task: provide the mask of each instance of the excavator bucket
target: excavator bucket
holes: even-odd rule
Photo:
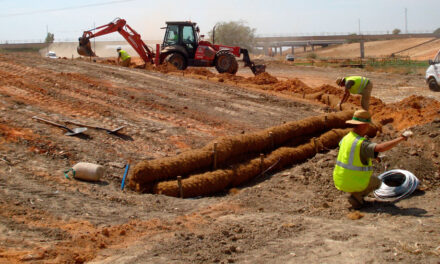
[[[264,72],[265,72],[266,66],[267,65],[262,64],[260,65],[255,65],[251,66],[251,69],[255,76],[256,75],[260,74]]]
[[[96,56],[91,47],[91,44],[88,38],[84,38],[83,37],[79,38],[79,45],[77,48],[78,55],[79,54],[83,56],[88,56],[92,57]]]
[[[250,59],[249,54],[247,49],[240,49],[240,53],[243,54],[243,58],[244,64],[245,67],[249,67],[255,76],[264,72],[265,72],[266,67],[267,66],[263,64],[261,65],[257,65],[252,61]]]

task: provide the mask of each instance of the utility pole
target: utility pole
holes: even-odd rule
[[[358,19],[358,28],[360,39],[360,56],[361,60],[365,57],[364,48],[364,41],[362,36],[361,35],[360,23],[360,19]]]
[[[407,8],[405,8],[405,33],[408,34],[407,21]]]

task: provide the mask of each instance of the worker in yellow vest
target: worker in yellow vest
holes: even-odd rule
[[[343,97],[338,105],[340,110],[342,110],[342,104],[348,100],[350,94],[360,94],[362,97],[361,102],[361,106],[364,110],[368,111],[369,107],[369,104],[371,93],[373,86],[372,82],[368,78],[360,76],[350,76],[348,77],[341,77],[337,78],[336,83],[338,86],[345,87],[345,92]]]
[[[368,111],[363,110],[359,110],[354,113],[353,118],[345,123],[354,125],[353,131],[347,134],[339,143],[339,151],[335,167],[333,173],[333,178],[336,189],[349,193],[348,200],[352,207],[356,209],[360,207],[364,204],[364,197],[381,186],[381,182],[378,177],[371,175],[373,174],[372,159],[378,158],[378,153],[386,151],[394,147],[400,142],[405,140],[413,134],[411,131],[406,131],[400,136],[392,140],[377,144],[369,141],[364,138],[369,128],[371,121],[371,117]]]
[[[117,49],[118,55],[117,64],[125,67],[129,67],[131,60],[131,56],[125,51],[120,48],[122,47],[118,47]]]

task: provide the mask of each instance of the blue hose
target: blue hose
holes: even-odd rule
[[[386,201],[396,202],[405,198],[412,194],[418,187],[420,182],[414,174],[410,172],[405,170],[395,169],[396,170],[391,170],[381,174],[377,177],[382,181],[380,188],[374,191],[375,197],[381,200]],[[389,184],[393,182],[398,184]]]
[[[125,181],[130,165],[131,164],[126,164],[126,166],[125,170],[121,184],[121,190],[123,190],[125,185]]]

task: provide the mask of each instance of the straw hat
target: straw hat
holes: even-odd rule
[[[365,110],[356,110],[351,120],[347,120],[346,123],[349,124],[359,125],[360,124],[370,124],[371,122],[371,116],[369,112]]]
[[[336,80],[336,84],[339,86],[341,86],[341,85],[345,78],[343,77],[338,77]]]

